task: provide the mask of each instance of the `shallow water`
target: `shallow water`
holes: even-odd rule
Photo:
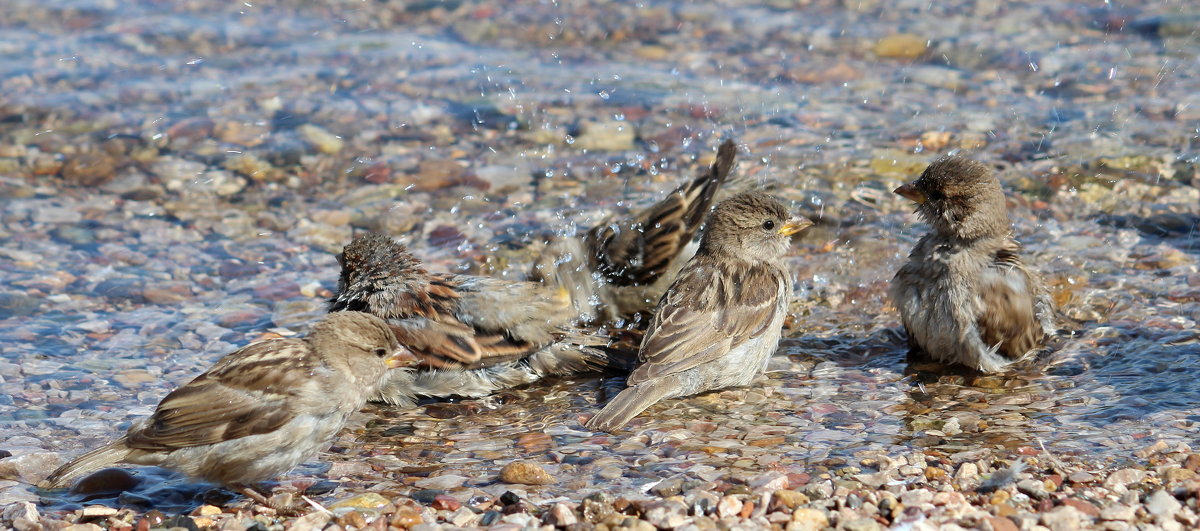
[[[1197,12],[1180,1],[1099,8],[1052,2],[818,2],[511,3],[317,3],[288,7],[212,2],[18,2],[0,25],[0,265],[0,448],[19,455],[42,449],[70,454],[111,438],[218,357],[266,333],[298,333],[321,312],[338,270],[332,255],[359,229],[382,230],[401,237],[435,269],[523,276],[536,236],[590,225],[609,213],[644,206],[704,165],[722,137],[740,141],[738,174],[765,184],[820,224],[798,239],[792,263],[798,284],[792,323],[762,385],[659,404],[637,419],[626,437],[591,434],[578,422],[620,383],[586,377],[502,393],[497,397],[397,411],[373,406],[337,443],[338,451],[292,475],[337,480],[336,494],[367,489],[418,490],[419,478],[451,473],[490,493],[498,467],[515,457],[539,455],[561,483],[534,492],[541,499],[578,496],[598,488],[631,493],[662,478],[801,473],[842,466],[865,454],[1023,447],[1117,461],[1155,440],[1197,441],[1200,392],[1192,380],[1200,362],[1197,155]],[[1036,362],[994,377],[907,362],[895,315],[883,301],[887,282],[923,229],[890,190],[940,153],[956,150],[996,164],[1009,195],[1014,226],[1030,261],[1047,277],[1062,312],[1060,336]],[[142,493],[164,511],[196,503],[202,489],[150,475]],[[888,52],[898,31],[913,35],[925,50]],[[6,500],[34,495],[19,485],[3,491]]]

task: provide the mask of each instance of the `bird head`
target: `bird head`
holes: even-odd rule
[[[739,194],[718,204],[711,215],[701,245],[701,250],[725,253],[747,260],[775,260],[785,255],[789,247],[790,236],[812,225],[812,221],[802,216],[791,216],[781,202],[768,194],[753,191]]]
[[[991,235],[1007,229],[1007,215],[1004,197],[998,181],[988,166],[966,158],[955,156],[948,156],[939,159],[930,164],[916,180],[898,187],[893,192],[917,203],[916,213],[933,226],[935,232],[941,235],[966,239],[972,239]]]

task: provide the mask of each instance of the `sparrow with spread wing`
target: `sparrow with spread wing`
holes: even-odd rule
[[[504,280],[477,276],[429,272],[405,246],[384,235],[370,232],[350,242],[339,257],[342,267],[337,293],[330,299],[330,311],[364,311],[386,319],[401,343],[423,361],[416,371],[393,371],[379,394],[371,399],[404,406],[414,406],[418,397],[485,396],[497,390],[530,383],[549,375],[564,375],[609,369],[626,370],[634,357],[609,347],[607,337],[585,335],[566,326],[572,316],[566,294],[536,282]]]
[[[726,181],[735,161],[737,149],[732,140],[727,140],[719,146],[715,162],[705,172],[671,192],[667,197],[632,216],[609,218],[579,237],[559,237],[549,243],[534,265],[530,278],[567,290],[574,311],[579,321],[597,323],[614,323],[642,312],[649,312],[696,250],[695,239],[710,210],[718,191]]]

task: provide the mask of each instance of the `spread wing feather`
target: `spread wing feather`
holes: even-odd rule
[[[982,278],[979,294],[983,311],[977,322],[982,340],[989,346],[997,346],[1001,354],[1012,359],[1019,359],[1040,345],[1044,336],[1044,330],[1037,316],[1035,293],[1037,281],[1024,266],[1018,255],[1019,247],[1014,241],[1010,246],[998,251]]]

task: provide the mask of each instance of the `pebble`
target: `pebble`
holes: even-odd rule
[[[121,492],[133,490],[140,482],[138,478],[126,470],[121,468],[109,467],[80,478],[71,488],[71,492],[75,494],[95,494]]]
[[[542,466],[532,462],[518,460],[505,465],[502,469],[499,475],[500,481],[512,484],[539,485],[555,484],[556,480],[548,474]]]
[[[434,489],[449,490],[457,488],[461,486],[466,482],[467,478],[458,475],[450,474],[437,476],[420,479],[414,483],[415,487],[423,489]]]
[[[480,517],[467,507],[459,507],[446,519],[452,524],[459,527],[464,527],[470,525]]]
[[[724,496],[719,501],[717,505],[717,513],[721,518],[732,516],[738,514],[742,509],[743,505],[742,501],[732,496]]]
[[[660,502],[656,502],[650,505],[647,509],[643,511],[642,519],[646,522],[655,527],[661,529],[674,529],[683,525],[688,519],[688,507],[682,503],[676,500],[665,500]]]
[[[77,186],[92,187],[98,187],[113,179],[116,168],[116,161],[109,155],[102,153],[84,153],[67,159],[61,170],[63,178],[70,184]]]
[[[787,527],[791,531],[818,531],[826,528],[829,524],[829,520],[825,513],[817,509],[807,508],[801,508],[794,511],[791,518],[791,524]]]
[[[598,122],[589,122],[583,127],[583,131],[574,140],[572,148],[595,151],[621,151],[634,149],[635,132],[631,124],[621,121],[600,121]]]
[[[622,477],[623,471],[620,466],[612,465],[610,466],[606,466],[597,471],[597,476],[603,479],[610,480]]]
[[[0,293],[0,319],[7,319],[11,317],[29,315],[35,312],[41,304],[41,300],[21,293],[6,292],[8,293]]]
[[[478,168],[475,171],[476,176],[490,185],[489,190],[494,193],[508,193],[533,185],[532,169],[524,166],[511,167],[507,166],[492,165]]]
[[[1041,500],[1049,498],[1049,494],[1043,482],[1035,479],[1025,479],[1017,482],[1017,490],[1035,499]]]
[[[305,140],[311,144],[321,153],[331,155],[339,153],[343,148],[344,144],[343,140],[335,135],[320,127],[312,124],[305,124],[300,126],[297,130]]]
[[[872,518],[858,518],[848,521],[839,523],[839,528],[848,531],[879,531],[885,528]]]
[[[925,53],[927,46],[927,39],[914,34],[904,33],[897,33],[882,38],[874,46],[873,50],[877,56],[884,58],[915,59]]]
[[[459,510],[462,506],[461,502],[455,497],[445,494],[439,494],[434,497],[433,501],[430,505],[433,509],[440,510],[455,511]]]
[[[1188,470],[1195,472],[1200,472],[1200,453],[1190,453],[1185,459],[1183,463],[1183,467]]]
[[[314,511],[297,518],[290,523],[287,531],[318,531],[326,528],[332,518],[328,512]]]
[[[1099,516],[1101,520],[1116,521],[1131,521],[1136,517],[1137,507],[1132,505],[1120,504],[1112,504],[1101,509]]]
[[[331,510],[341,508],[364,509],[377,509],[390,504],[390,500],[377,493],[369,492],[338,501],[326,507]]]
[[[1157,490],[1149,496],[1146,505],[1146,510],[1158,520],[1160,521],[1173,519],[1174,515],[1179,511],[1182,505],[1177,499],[1165,490]]]
[[[1096,517],[1100,516],[1100,509],[1095,505],[1087,501],[1075,498],[1067,498],[1062,500],[1062,504],[1072,507],[1088,517]]]
[[[571,504],[564,502],[558,502],[551,508],[549,518],[547,523],[560,527],[566,527],[574,525],[578,522],[574,509]]]
[[[1104,486],[1111,488],[1120,487],[1124,487],[1130,484],[1141,482],[1147,475],[1146,471],[1129,468],[1118,470],[1109,475],[1104,482]]]
[[[41,516],[35,504],[30,502],[15,502],[5,506],[0,514],[0,521],[7,522],[17,525],[17,520],[23,520],[33,525],[39,521]]]
[[[463,183],[466,170],[464,166],[456,160],[442,159],[431,159],[420,162],[416,174],[407,178],[399,178],[398,182],[410,182],[414,190],[421,192],[431,192]]]
[[[1079,471],[1072,473],[1068,476],[1068,480],[1074,483],[1088,483],[1096,480],[1094,475],[1088,472],[1084,471]]]
[[[792,490],[778,490],[773,493],[773,498],[777,501],[784,507],[788,509],[794,509],[799,506],[809,503],[809,497],[802,493]]]
[[[31,484],[35,484],[43,480],[64,463],[63,457],[57,452],[35,451],[1,459],[0,460],[0,479],[16,480]]]
[[[1081,528],[1081,523],[1084,518],[1082,514],[1074,508],[1069,506],[1061,506],[1052,510],[1041,513],[1039,519],[1041,523],[1052,531],[1072,531]]]

